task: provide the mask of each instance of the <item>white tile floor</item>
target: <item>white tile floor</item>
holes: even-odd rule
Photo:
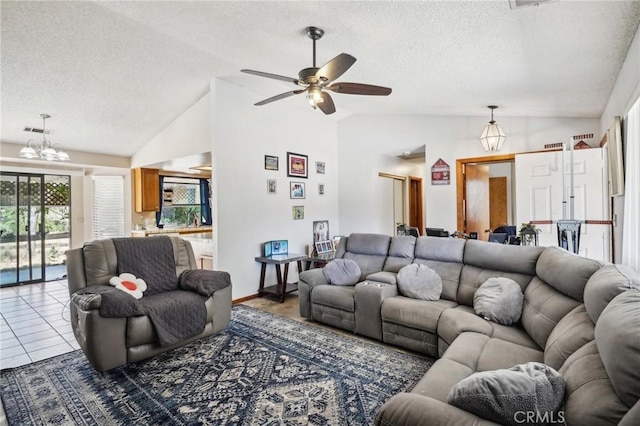
[[[5,369],[27,364],[79,349],[71,328],[69,307],[68,309],[69,294],[66,280],[34,284],[30,284],[14,287],[0,288],[0,368]]]

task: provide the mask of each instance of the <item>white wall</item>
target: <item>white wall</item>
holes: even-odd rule
[[[599,134],[603,135],[613,122],[614,116],[626,116],[636,99],[640,98],[640,30],[637,30],[635,35],[619,73],[609,99],[604,110],[600,120],[600,130]]]
[[[290,252],[304,253],[305,246],[313,241],[313,220],[329,220],[331,235],[339,234],[341,229],[338,225],[338,205],[337,128],[332,118],[310,108],[303,96],[258,107],[252,104],[265,97],[220,80],[213,80],[211,84],[211,121],[213,181],[214,268],[230,272],[233,283],[233,300],[257,293],[261,266],[253,259],[261,254],[261,242],[277,239],[288,239]],[[308,179],[286,177],[286,151],[307,155],[309,162]],[[290,181],[306,182],[306,200],[292,200],[289,196]],[[279,171],[269,171],[264,169],[264,155],[279,156]],[[293,205],[305,206],[305,220],[292,220]],[[277,195],[267,194],[267,179],[277,179]],[[326,165],[326,174],[316,174],[315,161],[323,161]],[[274,266],[269,266],[266,285],[275,284]],[[291,265],[289,282],[297,281],[296,267]],[[318,195],[318,183],[325,184],[325,195]]]
[[[486,156],[478,140],[480,133],[488,121],[488,117],[391,116],[377,115],[373,116],[351,116],[338,123],[338,149],[340,184],[340,227],[344,234],[363,231],[376,232],[380,229],[376,203],[379,199],[375,178],[378,172],[389,168],[388,155],[396,155],[421,145],[426,145],[426,171],[430,170],[431,165],[441,157],[451,167],[452,177],[450,185],[431,185],[430,176],[425,182],[426,226],[444,228],[451,231],[456,230],[456,198],[455,159]],[[501,116],[498,109],[496,120],[507,134],[507,139],[500,154],[540,150],[547,143],[566,142],[572,135],[586,133],[600,134],[599,119],[514,117]]]
[[[169,125],[134,154],[131,158],[131,168],[143,167],[150,164],[166,161],[170,159],[184,157],[189,155],[207,152],[211,150],[210,127],[210,94],[207,93]]]

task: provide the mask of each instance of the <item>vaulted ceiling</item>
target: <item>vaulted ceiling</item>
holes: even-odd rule
[[[358,60],[339,81],[361,82],[392,87],[394,92],[386,98],[334,94],[338,119],[350,114],[488,115],[487,104],[501,105],[497,115],[512,116],[600,117],[640,21],[640,1],[577,1],[551,0],[536,7],[510,8],[509,1],[304,1],[296,2],[198,1],[68,1],[1,1],[2,24],[1,57],[2,142],[24,143],[29,136],[21,130],[26,126],[41,127],[40,112],[53,115],[47,125],[56,130],[52,140],[63,143],[67,149],[130,156],[208,91],[210,79],[219,78],[254,91],[256,101],[296,88],[288,83],[242,74],[239,69],[248,68],[294,77],[312,62],[311,43],[303,29],[312,24],[327,32],[317,44],[318,66],[344,51]],[[295,108],[309,108],[303,95],[282,100]],[[335,120],[316,111],[319,120]]]

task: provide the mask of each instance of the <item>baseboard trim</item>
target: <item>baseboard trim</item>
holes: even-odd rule
[[[253,295],[252,295],[241,298],[234,300],[232,300],[232,305],[235,305],[250,300],[260,297],[260,295],[259,294],[255,294]]]

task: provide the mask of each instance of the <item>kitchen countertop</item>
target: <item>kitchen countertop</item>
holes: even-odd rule
[[[151,235],[174,234],[178,233],[182,235],[187,234],[191,234],[210,233],[212,230],[212,226],[206,225],[202,226],[197,226],[178,228],[166,228],[166,227],[162,229],[156,228],[144,230],[131,230],[131,236],[136,237],[142,237]]]

